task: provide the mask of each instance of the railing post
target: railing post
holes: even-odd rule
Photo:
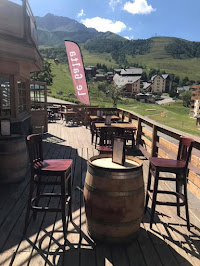
[[[141,142],[141,137],[142,129],[141,122],[141,118],[138,118],[138,122],[137,135],[136,140],[136,144],[138,147]]]
[[[132,114],[130,113],[128,113],[128,122],[131,122],[132,116]]]
[[[152,135],[152,144],[151,157],[157,157],[157,142],[156,144],[157,140],[157,128],[154,124],[153,126]]]
[[[121,119],[122,119],[123,122],[124,120],[124,116],[125,118],[124,111],[122,111],[121,115],[122,115]]]
[[[118,117],[119,115],[119,109],[117,107],[116,114]]]

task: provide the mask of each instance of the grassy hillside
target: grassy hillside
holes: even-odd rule
[[[83,49],[82,48],[83,60],[85,66],[90,65],[96,65],[97,63],[104,64],[108,67],[111,68],[116,68],[118,65],[116,63],[112,58],[112,56],[108,53],[91,53],[87,50]]]
[[[182,59],[175,59],[170,55],[166,53],[165,46],[171,43],[172,43],[174,38],[166,37],[154,37],[156,38],[152,38],[152,43],[150,53],[143,55],[137,55],[133,57],[131,56],[127,56],[129,64],[136,63],[140,64],[138,65],[143,65],[145,69],[147,71],[151,68],[159,69],[161,70],[165,70],[166,73],[172,73],[179,76],[183,79],[186,75],[190,79],[196,80],[200,80],[200,58]]]
[[[51,64],[51,66],[52,72],[54,76],[53,80],[53,84],[50,86],[47,87],[52,91],[52,96],[60,98],[57,93],[57,91],[62,91],[63,93],[62,98],[66,97],[69,93],[75,94],[74,93],[74,88],[72,82],[70,71],[68,66],[66,65],[68,64],[62,64],[56,65],[53,60],[48,60]]]

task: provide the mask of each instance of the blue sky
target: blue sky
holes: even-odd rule
[[[100,31],[111,31],[130,39],[146,39],[155,36],[164,36],[177,37],[193,41],[200,41],[200,20],[199,16],[200,8],[200,0],[117,0],[75,0],[71,1],[67,0],[29,0],[30,5],[35,16],[43,16],[49,13],[61,16],[65,16],[76,20],[82,23],[88,27],[93,27]]]

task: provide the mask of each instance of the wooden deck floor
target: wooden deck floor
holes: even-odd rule
[[[112,265],[119,266],[142,265],[200,265],[200,206],[199,202],[193,195],[189,194],[190,216],[192,226],[190,232],[187,231],[185,220],[176,216],[176,210],[172,207],[157,207],[155,219],[156,223],[151,231],[149,225],[150,209],[143,217],[139,238],[128,245],[115,246],[111,245],[95,244],[90,238],[87,233],[85,215],[81,191],[86,173],[86,166],[87,159],[98,153],[90,143],[90,135],[89,130],[84,127],[67,127],[58,123],[53,123],[49,125],[49,133],[44,140],[45,154],[46,158],[72,158],[74,162],[73,196],[73,223],[69,223],[69,231],[66,246],[63,246],[64,240],[63,241],[62,225],[60,213],[39,213],[35,222],[31,218],[26,237],[22,234],[29,188],[29,172],[24,180],[18,184],[8,185],[0,185],[0,265],[36,265],[105,266]],[[148,160],[141,156],[144,164],[144,178],[146,183]],[[58,206],[59,202],[54,199],[44,203],[54,206]],[[56,189],[52,186],[42,188],[46,191],[52,191]],[[169,185],[163,184],[163,188],[172,189]],[[184,210],[181,217],[185,217]]]

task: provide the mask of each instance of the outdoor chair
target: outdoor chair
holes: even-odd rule
[[[94,137],[96,138],[95,142],[96,144],[97,139],[99,136],[99,129],[95,127],[95,123],[99,122],[103,122],[105,121],[101,118],[98,118],[94,120],[90,123],[91,141],[91,143],[92,145],[94,141]]]
[[[73,161],[70,159],[53,159],[43,160],[42,143],[42,135],[38,134],[28,135],[27,140],[31,171],[31,175],[29,195],[26,217],[25,218],[25,223],[24,234],[26,233],[28,225],[30,210],[33,210],[33,218],[35,221],[37,212],[38,211],[62,212],[63,232],[65,240],[66,236],[68,224],[68,219],[66,220],[66,204],[68,204],[68,215],[72,221],[71,193],[71,183],[72,173],[71,175]],[[39,200],[44,197],[59,197],[61,204],[61,208],[57,208],[43,207],[39,206]],[[41,188],[40,190],[42,184],[47,185],[60,185],[60,193],[41,193]],[[37,196],[33,197],[34,187],[34,183],[36,186],[36,195]],[[68,186],[66,195],[66,182]],[[55,182],[55,176],[57,177]]]
[[[112,150],[114,137],[119,136],[121,135],[121,131],[120,128],[112,127],[103,127],[99,130],[101,131],[97,133],[97,137],[98,136],[100,140],[99,141],[99,145],[97,149],[98,150],[100,154],[105,153],[112,153]],[[95,142],[95,147],[96,149],[97,140]]]
[[[133,129],[125,129],[123,135],[123,136],[126,140],[126,145],[129,140],[131,141],[131,148],[133,149],[135,145],[135,140],[134,135],[135,137],[135,131],[137,130]]]
[[[56,121],[56,117],[53,111],[51,110],[47,110],[48,123],[49,122],[55,122]]]
[[[177,207],[177,215],[180,216],[180,206],[185,206],[187,225],[188,230],[190,230],[189,213],[188,207],[187,190],[187,186],[188,164],[190,159],[193,143],[193,139],[186,137],[180,137],[179,147],[177,156],[177,160],[171,159],[160,158],[154,157],[149,157],[149,170],[147,187],[145,209],[145,213],[148,205],[149,198],[152,193],[152,203],[151,210],[150,227],[151,229],[154,217],[155,209],[156,205],[160,205],[175,206]],[[158,184],[159,180],[168,181],[175,181],[176,187],[176,191],[171,191],[167,190],[167,191],[158,190]],[[169,202],[157,201],[157,193],[172,195],[176,195],[176,202]],[[165,172],[172,173],[176,175],[176,177],[159,177],[160,172]],[[155,177],[153,191],[151,188],[151,176],[153,175]],[[183,191],[181,190],[183,186]]]

